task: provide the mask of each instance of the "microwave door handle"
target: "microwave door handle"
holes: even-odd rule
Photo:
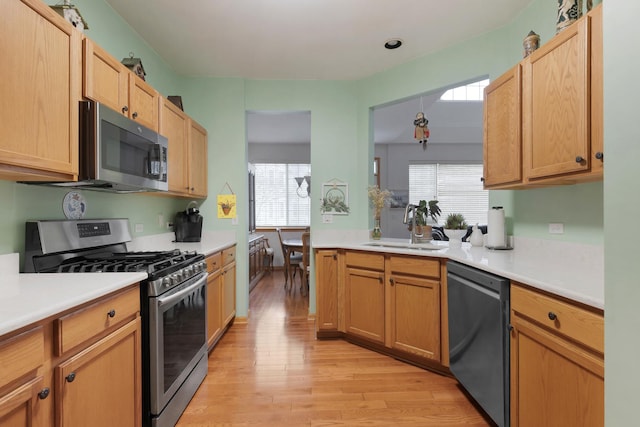
[[[148,162],[147,167],[148,171],[148,175],[155,177],[159,177],[161,174],[161,152],[160,147],[157,143],[150,148],[148,155]]]

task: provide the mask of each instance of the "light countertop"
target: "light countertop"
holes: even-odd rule
[[[458,261],[485,271],[600,309],[604,309],[604,255],[603,248],[599,246],[535,239],[516,238],[513,250],[491,250],[484,247],[473,247],[468,243],[464,243],[459,247],[449,247],[448,242],[435,241],[431,243],[441,249],[434,250],[423,250],[370,246],[371,243],[380,242],[394,244],[409,243],[407,239],[384,239],[380,241],[371,241],[361,236],[333,237],[322,236],[312,242],[313,249],[330,248],[340,248],[436,257],[440,257]]]
[[[18,254],[0,255],[0,320],[0,336],[56,315],[74,307],[104,296],[147,278],[147,274],[143,272],[129,273],[76,273],[72,274],[40,273],[18,274],[19,266]],[[235,244],[235,232],[204,232],[200,243],[179,243],[173,242],[175,235],[171,233],[137,238],[126,244],[129,251],[151,250],[156,251],[178,249],[185,251],[193,251],[207,255],[222,250]]]

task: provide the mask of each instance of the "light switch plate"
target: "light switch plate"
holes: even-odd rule
[[[323,216],[322,214],[322,222],[325,223],[333,223],[333,215],[324,214]]]
[[[549,223],[549,233],[552,234],[563,234],[564,232],[564,227],[563,223]]]

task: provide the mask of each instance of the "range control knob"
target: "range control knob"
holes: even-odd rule
[[[168,277],[166,277],[162,279],[161,287],[163,287],[168,288],[171,284],[171,279]]]

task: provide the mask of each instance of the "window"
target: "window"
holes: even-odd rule
[[[430,200],[437,199],[442,212],[438,223],[443,224],[448,214],[453,213],[462,213],[469,225],[487,224],[488,198],[488,191],[483,189],[483,185],[480,179],[483,173],[483,164],[409,164],[409,203],[418,204],[420,200]]]
[[[489,83],[489,78],[481,81],[475,82],[447,90],[441,97],[440,100],[447,101],[482,101],[484,89]]]
[[[298,186],[294,178],[303,176],[310,175],[311,169],[309,164],[255,164],[255,189],[256,211],[256,226],[310,226],[310,197],[299,197],[297,192]],[[301,193],[306,195],[306,191]]]

